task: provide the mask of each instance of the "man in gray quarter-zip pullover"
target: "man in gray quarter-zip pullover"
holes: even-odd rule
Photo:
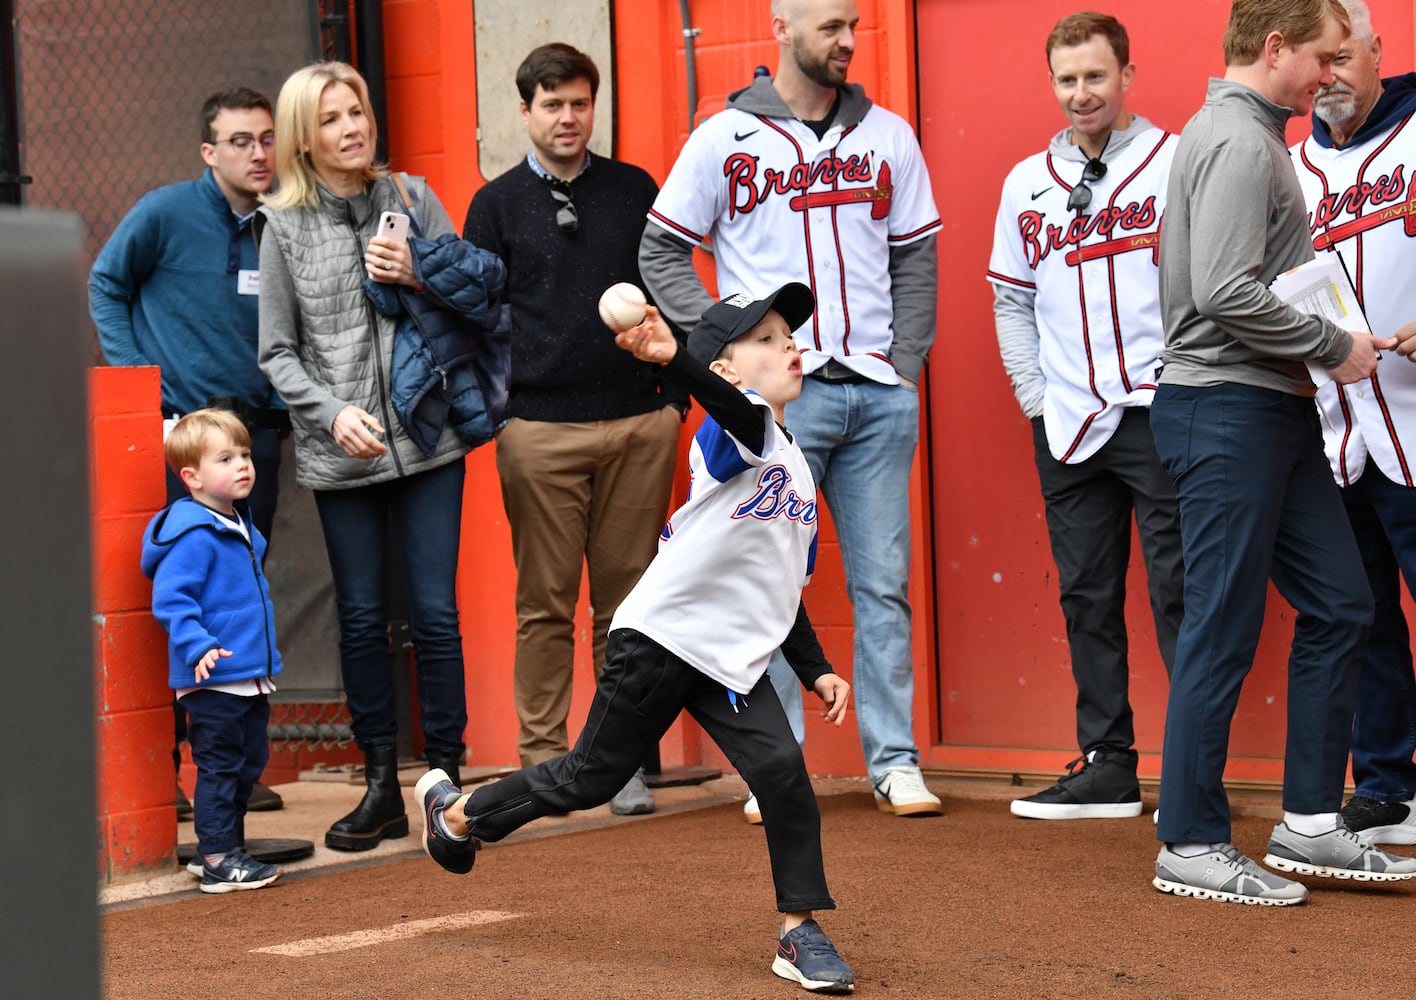
[[[1151,420],[1159,455],[1177,485],[1186,568],[1185,609],[1173,669],[1164,748],[1155,886],[1164,892],[1237,902],[1287,905],[1305,900],[1307,888],[1263,869],[1231,844],[1230,814],[1223,783],[1230,727],[1263,624],[1269,578],[1298,612],[1289,660],[1283,820],[1275,827],[1264,862],[1283,871],[1360,878],[1416,877],[1416,864],[1385,856],[1344,828],[1340,811],[1358,673],[1372,613],[1372,596],[1322,447],[1308,366],[1342,383],[1366,377],[1394,341],[1347,333],[1328,320],[1297,311],[1268,290],[1275,276],[1313,258],[1303,198],[1283,140],[1287,118],[1309,112],[1315,91],[1334,80],[1330,66],[1349,30],[1346,11],[1334,0],[1235,0],[1225,38],[1226,76],[1210,82],[1205,104],[1184,129],[1173,165],[1160,251],[1160,290],[1167,345]]]

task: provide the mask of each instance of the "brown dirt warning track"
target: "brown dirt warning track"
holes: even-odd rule
[[[770,973],[775,922],[762,832],[745,824],[735,803],[486,847],[469,877],[449,876],[421,857],[341,870],[290,874],[269,889],[210,897],[195,892],[103,913],[104,997],[116,1000],[210,997],[256,1000],[298,998],[793,998],[807,994]],[[1409,998],[1416,966],[1416,882],[1377,887],[1310,878],[1310,902],[1291,908],[1248,907],[1164,896],[1148,882],[1156,848],[1150,819],[1047,823],[1011,818],[1004,797],[945,796],[944,818],[905,820],[877,812],[868,791],[822,797],[827,872],[839,909],[819,918],[857,974],[856,996],[910,998],[1210,998],[1318,997]],[[1260,857],[1274,819],[1261,808],[1235,818],[1236,843]]]

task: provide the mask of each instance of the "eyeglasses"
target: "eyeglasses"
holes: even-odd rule
[[[1093,157],[1088,160],[1083,170],[1081,179],[1072,189],[1069,196],[1067,206],[1069,211],[1085,211],[1090,205],[1092,198],[1092,191],[1089,185],[1098,182],[1106,175],[1107,165],[1098,158]]]
[[[561,232],[569,234],[574,233],[578,230],[578,214],[569,194],[556,187],[551,187],[550,192],[558,207],[556,212],[555,221]]]
[[[212,145],[228,144],[236,151],[240,153],[250,153],[258,142],[262,149],[268,152],[274,148],[276,141],[274,133],[266,133],[258,138],[248,133],[238,133],[225,139],[212,141]]]

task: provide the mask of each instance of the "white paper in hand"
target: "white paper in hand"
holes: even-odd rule
[[[1301,312],[1326,318],[1348,332],[1371,332],[1341,260],[1335,253],[1323,253],[1314,259],[1279,275],[1270,286],[1275,295]],[[1320,388],[1332,378],[1322,366],[1310,362],[1306,366],[1315,385]]]

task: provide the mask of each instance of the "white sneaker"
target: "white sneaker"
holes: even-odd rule
[[[926,786],[920,769],[916,766],[901,766],[887,769],[873,780],[875,802],[879,810],[899,816],[933,816],[942,814],[942,803]]]
[[[755,795],[750,794],[743,807],[744,818],[747,823],[751,825],[761,825],[763,821],[757,799]]]

